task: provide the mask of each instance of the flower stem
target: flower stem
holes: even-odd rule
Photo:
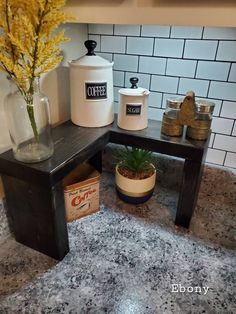
[[[27,104],[27,110],[30,121],[34,135],[34,137],[37,143],[39,140],[39,134],[37,128],[36,122],[35,120],[34,109],[33,105],[29,104]]]

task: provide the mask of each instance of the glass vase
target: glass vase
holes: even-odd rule
[[[20,92],[16,89],[15,84],[11,82],[11,92],[6,96],[4,104],[10,137],[11,139],[13,152],[15,159],[22,162],[31,163],[39,162],[48,159],[53,153],[53,143],[51,133],[51,126],[49,104],[48,98],[39,91],[39,85],[35,84],[32,95],[27,101]]]

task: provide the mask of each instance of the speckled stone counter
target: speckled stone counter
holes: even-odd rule
[[[5,206],[4,201],[0,199],[0,242],[7,238],[10,234],[9,219],[8,214],[7,216],[6,205]]]
[[[235,296],[236,282],[235,268],[236,264],[235,244],[236,236],[236,223],[235,219],[236,203],[236,174],[232,171],[210,166],[205,167],[197,205],[189,230],[175,227],[173,223],[176,209],[178,182],[180,178],[179,171],[173,177],[173,169],[181,169],[182,164],[173,160],[168,164],[160,162],[161,172],[159,176],[153,197],[145,204],[136,206],[123,203],[116,195],[114,187],[114,176],[112,172],[104,172],[102,176],[101,191],[101,210],[97,213],[68,224],[70,243],[70,252],[61,262],[57,262],[43,255],[17,244],[11,239],[4,243],[5,251],[1,252],[0,267],[2,296],[0,300],[0,313],[43,313],[98,314],[103,313],[126,314],[152,314],[156,313],[207,314],[232,314],[236,312],[236,300]],[[105,161],[108,171],[111,158],[107,158]],[[16,280],[23,282],[16,286]],[[168,175],[171,179],[167,180]]]

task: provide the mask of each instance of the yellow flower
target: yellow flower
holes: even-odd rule
[[[29,2],[28,0],[0,0],[0,69],[8,73],[15,81],[19,89],[25,97],[26,100],[32,91],[33,84],[36,77],[53,69],[62,60],[60,44],[68,40],[64,35],[64,30],[55,34],[55,31],[61,24],[73,19],[61,10],[65,4],[65,0],[33,0]],[[25,81],[27,80],[29,82],[27,87]]]

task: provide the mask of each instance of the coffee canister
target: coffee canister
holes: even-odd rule
[[[148,97],[150,93],[147,89],[143,88],[137,86],[138,78],[133,77],[130,79],[131,87],[129,88],[123,88],[119,90],[119,100],[118,121],[117,123],[120,128],[128,130],[141,130],[146,128],[148,124]]]
[[[97,44],[96,41],[88,40],[84,42],[88,52],[85,56],[71,62],[70,63],[70,80],[71,102],[71,119],[74,124],[85,127],[100,127],[105,126],[113,122],[114,118],[113,97],[113,75],[112,70],[113,62],[110,62],[99,56],[95,55],[94,50]]]

